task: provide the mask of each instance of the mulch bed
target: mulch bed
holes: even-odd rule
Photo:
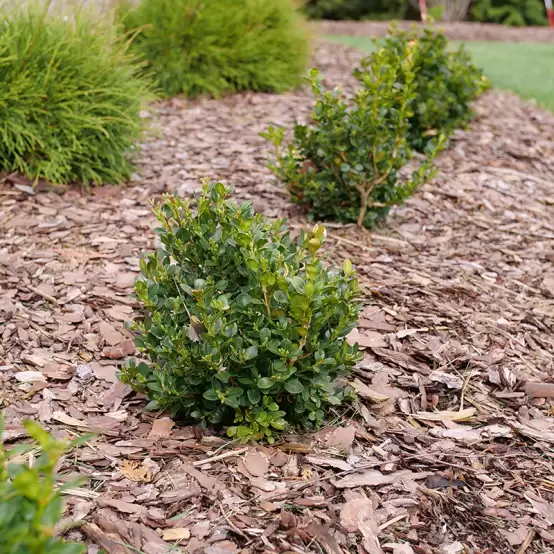
[[[441,29],[450,40],[470,40],[493,41],[526,42],[540,42],[549,43],[554,42],[554,30],[547,27],[511,27],[506,25],[463,22],[439,22],[435,25]],[[383,36],[387,34],[390,22],[384,21],[321,21],[312,23],[319,34],[326,35],[375,36]],[[407,29],[416,24],[421,28],[422,24],[409,21],[399,21],[398,26]]]
[[[89,553],[127,554],[296,552],[426,554],[497,553],[546,553],[554,549],[554,401],[554,117],[508,93],[489,92],[476,103],[477,117],[468,130],[458,131],[439,161],[440,175],[393,214],[386,227],[369,234],[352,227],[330,226],[326,248],[331,260],[353,259],[365,288],[365,305],[357,333],[366,355],[352,379],[360,398],[352,409],[339,410],[327,428],[314,435],[286,436],[275,446],[241,446],[144,410],[145,401],[116,380],[116,371],[134,351],[132,335],[124,326],[139,310],[131,294],[141,254],[155,247],[149,199],[172,189],[186,196],[199,188],[200,177],[218,178],[234,184],[236,198],[249,199],[268,216],[289,216],[294,230],[309,223],[289,204],[284,188],[264,166],[270,148],[257,134],[271,124],[287,124],[310,113],[311,95],[305,90],[283,95],[246,94],[196,102],[175,99],[150,109],[159,132],[143,148],[139,173],[129,186],[57,192],[40,183],[36,193],[21,176],[4,176],[0,189],[0,393],[10,444],[25,437],[19,422],[31,416],[64,438],[91,431],[97,436],[65,458],[61,471],[65,476],[86,475],[89,483],[68,493],[65,523],[85,521],[66,536],[87,542]],[[352,84],[348,76],[360,54],[340,46],[322,44],[315,59],[330,84]]]

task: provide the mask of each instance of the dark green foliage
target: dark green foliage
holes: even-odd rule
[[[126,41],[117,37],[115,28],[106,20],[102,20],[81,8],[67,18],[46,14],[47,6],[42,2],[23,2],[21,7],[1,13],[0,54],[0,171],[19,171],[34,180],[42,178],[56,184],[78,181],[86,184],[117,183],[129,177],[133,169],[128,155],[134,151],[143,132],[139,112],[144,101],[151,97],[151,89],[142,78],[137,77],[137,65],[127,53]]]
[[[407,0],[307,0],[305,3],[305,12],[312,19],[347,20],[374,19],[376,20],[397,19],[403,18],[407,8]]]
[[[416,54],[416,46],[405,43],[402,49],[387,51],[381,48],[366,62],[364,70],[356,73],[361,85],[350,104],[339,90],[324,91],[317,70],[312,70],[311,83],[316,100],[309,125],[295,124],[293,140],[282,153],[281,147],[285,130],[271,128],[262,135],[274,144],[276,161],[269,166],[288,186],[293,201],[303,206],[313,218],[353,222],[370,227],[386,216],[391,206],[401,203],[433,175],[434,169],[432,164],[437,148],[429,149],[429,157],[407,178],[400,177],[399,172],[411,157],[407,142],[409,119],[413,114],[412,107],[415,95],[415,88],[413,67]]]
[[[313,427],[322,423],[327,406],[340,404],[349,391],[335,387],[334,379],[347,373],[359,358],[356,348],[348,345],[344,337],[356,326],[358,310],[358,284],[351,262],[345,262],[341,270],[327,270],[316,253],[324,239],[324,227],[317,226],[294,243],[280,220],[268,222],[247,203],[238,206],[227,200],[230,190],[219,183],[205,186],[194,213],[189,201],[167,196],[155,212],[160,222],[161,248],[140,263],[142,275],[136,286],[137,296],[147,309],[148,316],[136,326],[140,334],[136,341],[139,350],[149,355],[152,364],[130,362],[122,372],[121,380],[150,396],[150,409],[169,409],[172,415],[218,426],[236,424],[228,429],[228,435],[242,440],[270,438],[273,430],[283,430],[288,424]]]
[[[415,76],[415,101],[413,105],[413,115],[410,119],[408,138],[409,146],[419,151],[424,151],[429,141],[440,134],[449,135],[458,127],[462,126],[471,119],[471,102],[491,84],[473,64],[470,55],[461,47],[455,51],[449,51],[447,39],[438,31],[427,27],[420,36],[416,30],[402,31],[392,26],[389,36],[379,42],[391,58],[388,63],[394,63],[398,56],[402,56],[408,45],[415,44],[413,72]],[[371,65],[376,54],[372,54],[361,63],[363,67]],[[397,79],[403,83],[408,79],[402,68]]]
[[[138,34],[132,45],[133,51],[148,63],[160,87],[167,96],[209,94],[214,96],[245,90],[272,92],[281,92],[297,85],[304,70],[308,52],[308,40],[300,18],[291,0],[141,0],[134,8],[130,2],[119,5],[119,17],[128,30],[138,29]]]
[[[60,488],[56,488],[55,468],[60,458],[67,448],[79,443],[66,444],[56,441],[53,437],[34,422],[29,421],[24,424],[28,434],[39,444],[40,452],[35,460],[32,468],[16,460],[17,457],[34,448],[34,445],[23,445],[7,451],[0,439],[0,551],[3,554],[79,554],[85,551],[84,545],[62,541],[54,536],[54,527],[62,515],[62,502],[61,491],[76,484],[71,483]],[[3,419],[0,415],[0,438],[3,434]]]
[[[545,9],[544,0],[475,0],[472,2],[471,15],[472,20],[483,22],[498,23],[515,26],[534,25],[546,25],[548,22]]]

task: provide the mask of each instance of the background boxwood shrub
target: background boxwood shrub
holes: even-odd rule
[[[426,27],[421,34],[415,29],[404,32],[393,25],[388,36],[378,43],[390,59],[388,63],[395,63],[399,55],[403,55],[408,45],[415,44],[414,63],[407,76],[401,65],[397,79],[403,83],[415,73],[415,100],[412,106],[413,113],[409,120],[408,140],[410,147],[423,152],[428,142],[440,134],[449,135],[458,127],[465,125],[472,117],[471,102],[491,84],[478,68],[472,63],[470,55],[461,47],[454,51],[450,51],[448,41],[440,31]],[[362,62],[362,68],[368,67],[375,63],[374,59],[377,54],[372,54]]]
[[[148,315],[135,327],[140,333],[136,340],[139,350],[149,356],[151,363],[131,361],[122,371],[121,380],[148,394],[151,401],[148,408],[170,410],[172,416],[218,426],[229,425],[228,434],[241,440],[271,438],[273,431],[285,429],[289,424],[310,428],[322,423],[327,407],[341,403],[349,391],[335,385],[336,377],[347,374],[359,358],[357,348],[349,346],[344,337],[356,326],[358,310],[358,283],[351,263],[346,261],[340,270],[328,270],[317,253],[325,237],[324,227],[316,226],[308,233],[302,233],[297,243],[292,241],[281,220],[269,221],[254,212],[250,203],[236,205],[227,199],[230,190],[219,184],[205,185],[194,212],[190,201],[169,196],[154,210],[160,222],[161,248],[140,262],[142,277],[136,284],[136,292]]]
[[[400,177],[399,172],[412,157],[407,143],[409,120],[412,116],[415,96],[415,76],[413,68],[417,61],[417,44],[405,42],[395,49],[378,49],[364,64],[363,70],[356,73],[361,85],[351,101],[346,100],[339,88],[328,92],[323,87],[317,70],[311,71],[311,82],[316,101],[308,125],[294,124],[293,140],[283,150],[284,128],[271,128],[262,135],[274,144],[274,159],[269,166],[287,185],[293,201],[303,206],[313,219],[332,219],[371,227],[386,216],[391,206],[401,203],[434,174],[432,161],[442,143],[442,138],[428,149],[428,156],[409,177]]]
[[[24,422],[24,426],[28,433],[38,444],[38,452],[31,468],[18,459],[26,452],[36,448],[37,444],[24,445],[13,447],[8,451],[1,440],[3,433],[3,418],[0,414],[0,551],[4,554],[79,554],[85,552],[85,545],[63,541],[54,535],[55,527],[62,515],[62,499],[61,492],[66,488],[74,486],[74,482],[57,487],[56,482],[55,469],[62,455],[68,447],[81,443],[83,438],[68,444],[57,441],[37,424],[31,421]]]
[[[314,19],[345,20],[376,19],[374,20],[402,19],[404,16],[408,7],[408,0],[306,0],[304,4],[304,10],[309,17]]]
[[[129,1],[119,3],[118,16],[129,32],[138,29],[138,34],[132,45],[133,51],[148,63],[160,87],[167,96],[209,94],[214,96],[244,90],[271,92],[281,92],[297,85],[305,68],[308,52],[308,40],[304,26],[292,0],[139,0],[136,4]]]
[[[548,25],[545,7],[544,0],[473,0],[470,15],[474,21],[504,24],[513,26],[536,25]]]
[[[47,14],[48,3],[36,0],[22,3],[12,9],[4,7],[0,16],[0,171],[18,171],[35,180],[42,178],[58,185],[74,181],[86,184],[117,183],[128,178],[133,170],[129,157],[142,135],[142,121],[138,114],[145,101],[151,98],[151,86],[141,77],[137,76],[138,65],[127,52],[127,39],[120,38],[110,21],[82,8],[70,12],[69,18],[59,12]]]

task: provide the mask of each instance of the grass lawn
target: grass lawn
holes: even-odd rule
[[[484,70],[485,74],[490,78],[496,88],[512,91],[525,99],[535,99],[537,103],[554,112],[554,44],[497,42],[487,41],[465,41],[466,48],[472,55],[475,63]],[[330,36],[325,38],[331,41],[349,45],[368,52],[374,49],[370,37]],[[461,43],[453,42],[456,46]]]

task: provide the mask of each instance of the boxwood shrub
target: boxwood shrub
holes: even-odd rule
[[[29,421],[24,423],[26,431],[35,440],[35,444],[21,445],[7,449],[2,441],[4,421],[0,414],[0,551],[4,554],[80,554],[85,552],[85,546],[81,544],[66,542],[55,536],[55,527],[62,515],[62,489],[76,485],[72,483],[57,487],[55,469],[61,457],[68,447],[81,443],[83,439],[78,439],[70,444],[57,441],[36,423]],[[31,467],[21,460],[22,455],[29,450],[34,450],[38,445],[38,454]]]
[[[335,383],[337,377],[347,374],[359,358],[357,348],[346,343],[345,336],[356,326],[358,310],[358,283],[351,263],[346,261],[341,269],[327,269],[318,253],[325,236],[324,228],[317,225],[293,242],[282,221],[269,221],[254,212],[251,204],[236,205],[227,198],[231,190],[219,183],[206,185],[194,211],[190,201],[168,195],[155,211],[160,223],[161,247],[140,262],[142,278],[136,284],[137,297],[145,307],[145,317],[136,325],[138,349],[150,357],[150,363],[132,361],[122,370],[121,379],[151,397],[149,409],[168,409],[172,416],[216,426],[228,426],[227,434],[242,440],[272,438],[272,432],[289,426],[314,427],[322,423],[328,406],[340,404],[349,392]]]

